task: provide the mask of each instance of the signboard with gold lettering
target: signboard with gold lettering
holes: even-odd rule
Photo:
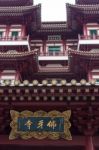
[[[28,132],[28,131],[32,132],[35,131],[42,132],[46,131],[51,132],[64,132],[64,118],[62,117],[57,117],[53,118],[49,117],[29,117],[25,118],[19,117],[18,120],[18,131]]]
[[[62,113],[58,111],[52,111],[48,113],[44,111],[39,111],[32,113],[34,112],[28,111],[24,111],[19,113],[19,112],[12,110],[10,111],[11,115],[12,121],[10,125],[12,128],[12,130],[10,134],[9,139],[11,140],[15,139],[19,137],[23,139],[27,139],[31,138],[42,139],[47,138],[51,139],[56,140],[60,138],[63,138],[67,140],[71,140],[72,139],[71,136],[69,129],[70,129],[71,125],[69,121],[71,115],[71,111],[69,110]]]

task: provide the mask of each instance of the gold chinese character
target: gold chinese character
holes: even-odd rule
[[[57,125],[56,122],[57,121],[52,120],[50,121],[49,121],[47,125],[49,128],[53,128],[53,131]]]
[[[25,125],[27,126],[29,130],[31,129],[31,125],[34,124],[30,121],[32,120],[28,120]]]
[[[38,123],[37,129],[38,128],[39,128],[43,129],[44,121],[42,120],[41,119]]]

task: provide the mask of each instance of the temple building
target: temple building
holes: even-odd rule
[[[33,0],[0,0],[0,150],[10,150],[17,149],[32,150],[33,148],[37,150],[53,149],[62,150],[66,149],[71,150],[99,150],[99,0],[75,0],[75,4],[71,4],[67,3],[66,6],[67,21],[42,22],[41,17],[41,4],[34,5]],[[44,140],[30,139],[26,141],[19,139],[10,141],[8,138],[11,129],[10,126],[11,118],[10,113],[11,109],[20,112],[26,110],[34,112],[40,110],[48,112],[54,110],[62,112],[67,110],[71,110],[71,119],[70,117],[71,126],[70,130],[72,137],[72,141],[67,141],[63,139],[59,138],[56,140],[42,139]],[[39,133],[40,137],[43,133]]]

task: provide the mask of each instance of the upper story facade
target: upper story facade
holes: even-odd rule
[[[67,22],[41,22],[41,7],[40,5],[34,6],[32,0],[24,0],[24,2],[17,0],[13,1],[9,0],[0,0],[0,45],[3,46],[3,41],[9,41],[4,44],[6,45],[10,45],[11,43],[13,47],[13,40],[14,42],[18,40],[19,44],[20,45],[23,41],[23,46],[26,39],[28,42],[28,50],[30,51],[36,48],[38,48],[39,54],[41,56],[65,56],[63,55],[68,56],[68,49],[70,48],[76,50],[76,49],[81,50],[79,49],[83,50],[83,48],[78,46],[83,45],[90,45],[92,42],[97,45],[98,41],[99,31],[99,22],[98,24],[99,17],[98,13],[99,5],[97,0],[93,1],[93,0],[89,1],[89,0],[86,1],[82,0],[76,0],[76,4],[74,5],[70,4],[66,4],[67,12],[66,10],[67,16]],[[69,59],[66,56],[65,59]]]
[[[64,60],[68,61],[68,49],[81,50],[86,50],[86,45],[88,46],[87,50],[90,50],[90,46],[91,44],[95,45],[96,49],[98,46],[99,31],[98,16],[98,2],[97,0],[85,1],[76,0],[76,4],[74,5],[70,4],[66,4],[67,12],[67,22],[41,22],[41,7],[40,5],[34,6],[32,0],[25,0],[22,4],[22,0],[15,0],[14,2],[10,0],[1,1],[3,0],[0,1],[0,46],[2,46],[2,51],[5,51],[5,45],[12,46],[18,46],[17,50],[20,52],[20,48],[22,52],[22,46],[25,47],[23,51],[30,51],[36,48],[38,49],[39,58],[40,62],[42,60],[54,60],[57,55],[56,60]],[[10,46],[10,50],[13,49]],[[18,47],[19,45],[21,48]]]
[[[9,0],[0,0],[0,43],[1,51],[3,52],[14,51],[12,50],[19,52],[30,51],[30,36],[31,32],[40,26],[40,21],[41,23],[40,16],[40,5],[34,6],[32,0],[24,0],[24,2],[21,0],[20,1],[18,0],[13,1]]]
[[[60,73],[64,73],[69,78],[76,78],[78,73],[78,78],[83,78],[89,79],[93,70],[98,70],[98,61],[94,60],[90,66],[89,62],[92,57],[91,53],[97,52],[99,48],[99,2],[96,0],[77,0],[75,5],[70,4],[66,4],[67,21],[61,22],[41,22],[41,5],[34,6],[32,0],[24,0],[23,4],[21,0],[4,0],[6,1],[0,0],[0,53],[4,58],[3,60],[4,64],[0,67],[1,75],[4,72],[8,72],[8,70],[13,70],[19,74],[21,80],[26,79],[32,78],[35,73],[41,74],[44,73],[47,75],[49,72],[54,74],[54,76],[57,71],[57,77]],[[79,62],[80,56],[83,52],[88,52],[89,57],[87,61],[84,56],[82,61],[88,63],[83,63],[81,67]],[[11,56],[12,62],[17,61],[13,65],[13,67],[11,63],[9,65],[5,63],[5,60],[10,60],[10,54]],[[76,58],[73,54],[77,53]],[[27,68],[30,63],[30,69]],[[2,58],[0,55],[0,59],[2,62]],[[15,60],[12,56],[16,57]],[[34,54],[36,51],[36,57]],[[79,69],[82,68],[82,71]],[[80,77],[79,74],[82,76]],[[8,57],[9,54],[9,59]]]

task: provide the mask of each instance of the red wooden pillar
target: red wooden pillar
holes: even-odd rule
[[[43,54],[46,54],[46,41],[44,39],[43,44]]]
[[[63,54],[66,54],[66,41],[64,40],[62,41],[63,45]]]
[[[86,146],[85,150],[95,150],[94,147],[93,140],[92,136],[88,135],[86,135],[85,140],[85,146]]]
[[[87,27],[85,23],[83,26],[83,32],[84,36],[85,36],[89,35],[87,33]]]
[[[5,37],[8,38],[9,36],[9,34],[11,26],[7,25],[6,29],[6,33]]]
[[[21,37],[27,36],[26,35],[26,30],[25,25],[22,25],[21,30]]]

